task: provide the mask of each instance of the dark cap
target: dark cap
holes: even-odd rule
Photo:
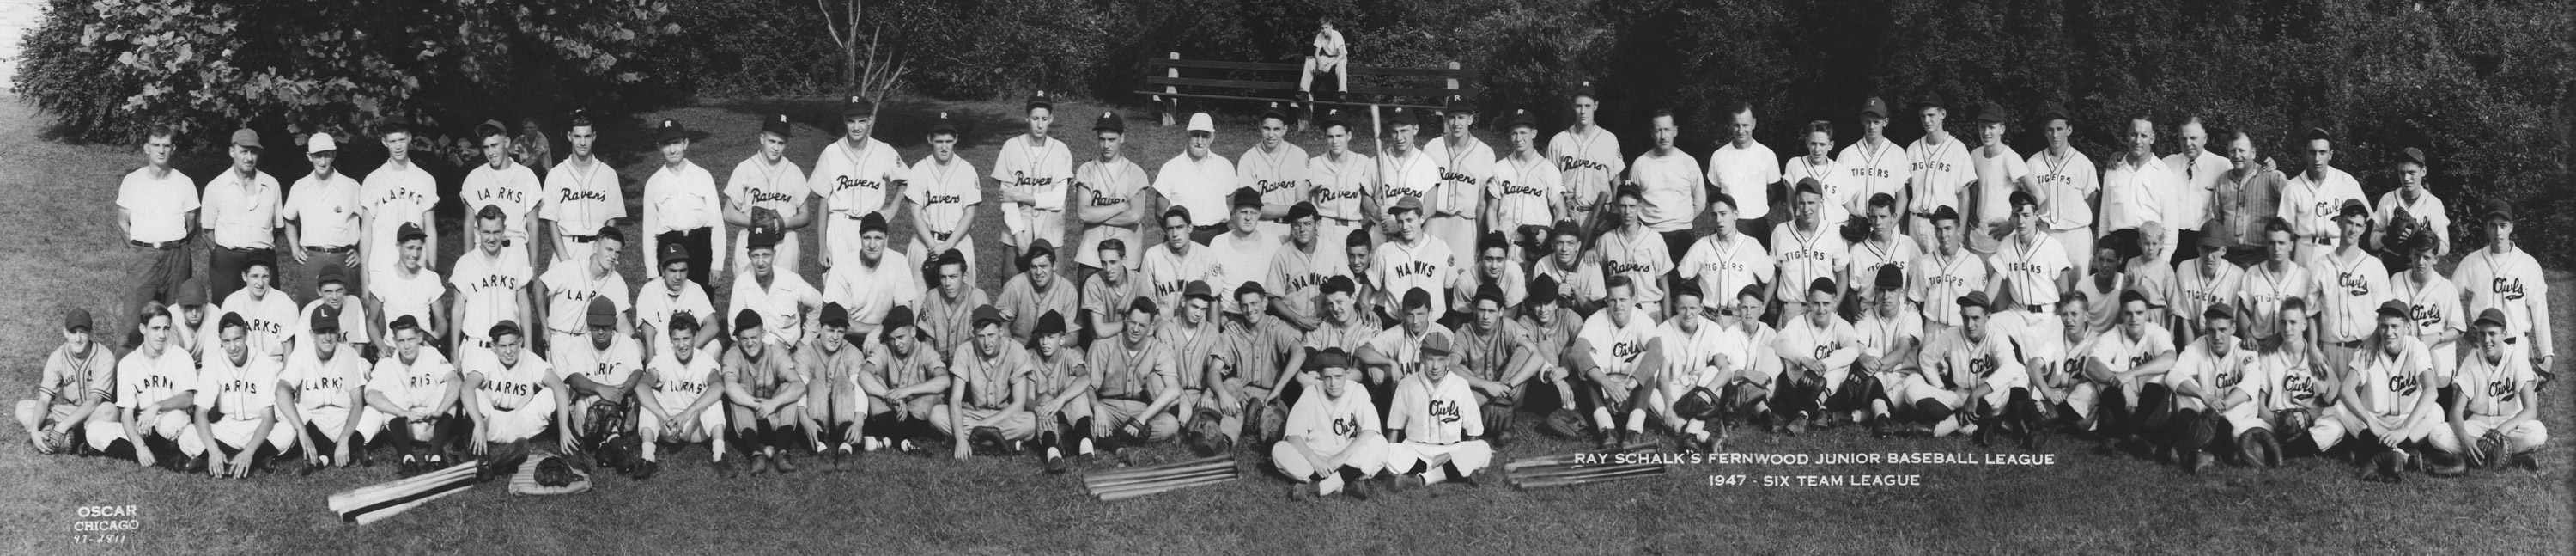
[[[915,322],[915,314],[909,306],[898,305],[889,309],[885,316],[880,323],[880,329],[889,334],[898,329],[913,326]]]
[[[1912,108],[1918,112],[1924,108],[1941,107],[1946,107],[1946,103],[1942,96],[1936,92],[1927,92],[1912,105]]]
[[[224,328],[237,326],[247,328],[248,322],[243,316],[236,312],[232,312],[226,311],[217,320],[217,326],[216,330],[220,331]]]
[[[1350,277],[1342,275],[1335,275],[1326,279],[1320,287],[1320,293],[1327,295],[1335,293],[1356,293],[1356,284]]]
[[[67,312],[64,318],[63,327],[65,331],[94,329],[92,315],[85,309],[76,308]],[[330,307],[326,303],[324,307]]]
[[[989,304],[983,304],[974,308],[971,313],[970,323],[974,327],[979,328],[989,324],[995,324],[1007,322],[999,309]]]
[[[1643,187],[1635,183],[1626,183],[1618,186],[1615,190],[1613,200],[1629,197],[1636,197],[1642,201],[1645,197],[1645,191]],[[1730,206],[1733,203],[1729,201]]]
[[[244,127],[233,132],[230,139],[230,145],[257,149],[262,148],[258,132]]]
[[[1504,233],[1497,231],[1486,231],[1477,239],[1476,248],[1479,255],[1484,251],[1494,249],[1503,249],[1508,251],[1511,243]]]
[[[616,325],[620,315],[615,303],[610,297],[602,295],[594,295],[588,303],[586,318],[586,323],[593,327],[612,327]]]
[[[681,124],[674,120],[665,119],[660,122],[656,137],[656,144],[662,144],[687,139],[687,129]]]
[[[2501,220],[2509,223],[2515,220],[2511,204],[2503,201],[2490,202],[2481,216],[2490,221]]]
[[[1067,325],[1065,317],[1059,312],[1054,310],[1048,310],[1039,317],[1033,331],[1033,336],[1040,337],[1062,334],[1067,331]]]
[[[1286,223],[1295,223],[1301,220],[1315,218],[1320,214],[1317,208],[1311,201],[1300,201],[1290,207],[1287,213],[1281,220]]]
[[[1170,207],[1160,215],[1161,220],[1167,220],[1171,218],[1178,217],[1189,223],[1196,223],[1190,210],[1183,206],[1175,205]]]
[[[1979,123],[1999,123],[2007,121],[2008,117],[2003,107],[1997,103],[1989,101],[1980,105],[1978,112],[1975,118]]]
[[[1524,109],[1515,109],[1512,113],[1505,115],[1499,122],[1499,127],[1506,131],[1521,127],[1528,127],[1534,129],[1538,127],[1536,119]]]
[[[2204,249],[2224,249],[2226,245],[2225,237],[2221,234],[2205,234],[2200,237],[2197,242],[2198,246]]]
[[[1264,204],[1260,192],[1249,187],[1239,187],[1230,194],[1230,208],[1238,208],[1247,207],[1260,208]]]
[[[412,315],[402,315],[396,317],[387,324],[389,330],[395,330],[410,329],[417,330],[421,327],[417,318]]]
[[[326,265],[318,274],[316,278],[316,286],[318,290],[321,285],[333,283],[339,283],[345,286],[347,283],[345,272],[335,265]]]
[[[2408,147],[2401,150],[2403,161],[2411,162],[2419,166],[2423,166],[2427,165],[2427,158],[2423,151],[2414,147]]]
[[[2488,326],[2507,327],[2507,316],[2500,308],[2490,307],[2479,312],[2479,313],[2472,323],[2477,326]]]
[[[1452,339],[1449,334],[1437,330],[1433,330],[1425,334],[1418,351],[1421,356],[1430,357],[1446,356],[1453,353]]]
[[[1905,286],[1905,278],[1903,269],[1894,264],[1883,264],[1877,270],[1874,279],[1874,285],[1881,289],[1897,289]]]
[[[1347,369],[1351,368],[1350,359],[1344,350],[1338,347],[1331,347],[1323,350],[1311,357],[1312,365],[1319,369],[1328,368],[1342,368]]]
[[[2044,107],[2039,119],[2042,123],[2052,120],[2071,120],[2070,114],[2072,113],[2061,104],[2054,102],[2048,102]]]
[[[181,283],[177,291],[172,293],[170,303],[177,306],[203,305],[207,303],[208,287],[203,276],[189,278]]]
[[[2035,207],[2039,204],[2036,197],[2027,191],[2019,190],[2014,190],[2008,196],[2008,207],[2032,206]]]
[[[1989,305],[1989,297],[1982,291],[1971,291],[1955,299],[1956,303],[1961,307],[1970,307],[1987,308]]]
[[[1054,106],[1051,98],[1042,90],[1038,90],[1028,97],[1024,104],[1024,110],[1031,110],[1043,107],[1052,110]]]
[[[1389,110],[1384,119],[1386,124],[1390,129],[1395,125],[1419,126],[1418,122],[1411,110],[1402,108],[1394,108]]]
[[[850,95],[846,100],[840,112],[841,117],[845,119],[856,116],[867,116],[872,117],[876,109],[875,103],[864,96],[858,95]]]
[[[1104,111],[1100,117],[1095,121],[1093,131],[1110,131],[1123,134],[1126,130],[1123,118],[1113,111]]]
[[[1294,121],[1282,110],[1277,102],[1271,102],[1265,110],[1259,114],[1258,118],[1262,120],[1275,119],[1285,123],[1293,123]]]
[[[1019,258],[1019,262],[1023,267],[1027,266],[1039,256],[1045,256],[1052,259],[1056,256],[1053,244],[1045,238],[1038,238],[1033,240]]]
[[[791,126],[787,114],[775,114],[763,120],[761,129],[764,133],[776,135],[783,140],[792,138]]]
[[[1328,111],[1319,118],[1315,125],[1317,129],[1328,128],[1334,126],[1350,127],[1341,115],[1338,109]]]
[[[881,213],[872,211],[867,213],[860,218],[859,229],[862,234],[870,231],[881,232],[887,232],[889,229],[887,220]]]
[[[946,112],[939,112],[929,133],[931,135],[945,134],[954,136],[959,134],[957,128]]]
[[[783,232],[773,227],[762,225],[756,225],[749,228],[746,234],[748,238],[746,244],[746,249],[775,249],[782,239]]]
[[[2358,215],[2367,217],[2369,213],[2369,208],[2367,204],[2360,199],[2348,198],[2341,203],[2338,217],[2348,217]]]
[[[486,330],[485,339],[496,339],[506,336],[516,336],[525,337],[525,330],[513,320],[504,319],[497,322]]]
[[[1238,299],[1247,294],[1253,294],[1268,295],[1265,289],[1259,282],[1247,280],[1243,282],[1233,291],[1233,295]]]
[[[1873,96],[1867,98],[1860,110],[1860,114],[1885,118],[1889,116],[1890,111],[1886,103],[1879,97]]]
[[[1749,298],[1762,299],[1765,292],[1762,284],[1756,283],[1749,283],[1742,287],[1736,292],[1735,299]]]
[[[2223,320],[2236,321],[2234,313],[2227,304],[2219,303],[2213,303],[2205,310],[2201,316],[2204,322],[2218,320]]]
[[[1597,91],[1590,81],[1582,81],[1575,87],[1569,95],[1569,98],[1574,97],[1591,97],[1598,98]]]
[[[688,261],[691,257],[685,246],[680,243],[669,243],[663,245],[659,258],[659,264],[667,266],[673,262]]]
[[[308,324],[308,330],[314,333],[334,333],[339,331],[340,325],[341,310],[332,304],[324,303],[317,306],[311,315]],[[81,323],[86,326],[86,322]]]
[[[738,310],[734,322],[734,332],[738,335],[741,331],[750,330],[761,330],[764,326],[764,322],[761,316],[755,311],[748,309]]]
[[[838,302],[827,303],[819,310],[817,318],[819,325],[830,327],[847,327],[849,318],[848,310]]]
[[[488,137],[496,135],[508,136],[508,127],[497,120],[486,120],[476,125],[473,129],[474,137],[478,138]]]
[[[1823,195],[1824,187],[1821,181],[1812,176],[1802,178],[1795,184],[1794,191],[1795,194],[1808,194]]]
[[[1451,95],[1445,104],[1442,113],[1444,117],[1452,114],[1465,113],[1472,115],[1478,110],[1478,106],[1471,100],[1462,95]]]
[[[2382,317],[2394,316],[2402,319],[2411,318],[2411,308],[2406,302],[2392,299],[2384,302],[2377,307],[2376,314]]]
[[[2123,290],[2120,296],[2120,303],[2124,305],[2131,301],[2137,301],[2145,303],[2149,307],[2161,307],[2165,305],[2162,295],[2157,289],[2149,288],[2132,287]]]
[[[1386,212],[1391,216],[1404,211],[1412,211],[1419,212],[1424,208],[1418,196],[1409,196],[1401,196]]]
[[[1542,275],[1530,279],[1526,287],[1527,293],[1525,304],[1532,306],[1541,306],[1557,302],[1560,298],[1558,281],[1551,275]]]
[[[1506,296],[1501,288],[1495,284],[1479,284],[1474,291],[1471,299],[1475,301],[1493,301],[1499,306],[1508,305]]]
[[[1216,297],[1211,286],[1203,280],[1192,280],[1185,284],[1183,295],[1184,299],[1202,299],[1215,300]]]
[[[416,239],[426,239],[427,235],[424,229],[416,223],[406,222],[400,225],[397,229],[397,242],[404,242]]]
[[[1400,298],[1400,308],[1407,310],[1419,307],[1428,308],[1432,300],[1431,295],[1424,289],[1416,287],[1408,289]]]

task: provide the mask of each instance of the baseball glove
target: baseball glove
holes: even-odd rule
[[[1857,243],[1867,241],[1873,229],[1874,225],[1866,216],[1856,214],[1851,216],[1840,226],[1839,233],[1847,242]]]
[[[778,230],[783,228],[783,219],[779,213],[773,209],[766,207],[756,207],[751,210],[752,227],[769,230]]]
[[[1232,444],[1231,439],[1223,433],[1219,419],[1213,415],[1203,414],[1193,420],[1187,431],[1186,444],[1192,452],[1203,457],[1217,455],[1231,450]]]
[[[2478,452],[2484,456],[2475,462],[2481,467],[2489,467],[2500,466],[2500,462],[2504,456],[2505,436],[2501,430],[2490,430],[2475,441]]]
[[[1673,402],[1672,409],[1675,415],[1692,419],[1706,419],[1717,414],[1717,394],[1703,386],[1695,387],[1679,399]]]
[[[2306,431],[2313,423],[2308,412],[2303,409],[2289,409],[2275,412],[2274,424],[2277,430],[2286,431]]]
[[[1574,410],[1562,409],[1549,414],[1540,426],[1541,431],[1551,436],[1567,440],[1578,440],[1586,438],[1589,431],[1584,417]]]
[[[542,486],[553,487],[561,487],[569,485],[578,479],[571,467],[561,458],[548,458],[538,464],[533,473],[533,481]]]
[[[627,414],[624,404],[604,401],[591,405],[587,410],[586,423],[582,432],[583,438],[595,444],[607,440],[610,435],[626,432],[628,428],[625,423]]]
[[[1726,394],[1719,402],[1712,416],[1742,413],[1749,414],[1760,400],[1760,395],[1750,383],[1739,381],[1728,386]]]

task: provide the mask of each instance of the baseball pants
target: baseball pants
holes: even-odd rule
[[[2324,409],[2314,424],[2309,428],[2308,433],[2320,451],[2331,449],[2347,438],[2360,438],[2365,434],[2376,436],[2380,442],[2391,445],[2404,442],[2425,439],[2448,424],[2429,419],[2416,422],[2415,426],[2402,430],[2383,430],[2366,423],[2350,409],[2350,404],[2338,403]]]
[[[959,241],[954,248],[967,258],[963,276],[971,277],[978,276],[979,260],[975,247],[976,241],[971,235]],[[909,259],[917,264],[924,264],[935,259],[940,253],[929,252],[930,244],[922,238],[917,238],[906,247],[906,254]],[[932,279],[924,279],[921,284],[926,288],[925,295],[934,294],[938,288]],[[1132,249],[1142,250],[1131,246]]]
[[[218,419],[208,426],[214,440],[228,448],[254,445],[257,441],[252,436],[257,430],[258,420]],[[191,457],[205,454],[209,446],[205,439],[199,435],[195,427],[185,427],[177,438],[177,446],[184,455]],[[272,426],[265,440],[268,445],[281,453],[291,450],[296,444],[296,430],[280,423]]]
[[[206,281],[209,287],[208,300],[219,305],[231,293],[243,288],[245,284],[242,273],[252,259],[272,261],[272,270],[274,272],[275,250],[271,248],[234,248],[215,245],[210,247],[209,269]],[[272,273],[272,285],[278,285]]]
[[[1441,478],[1451,478],[1437,461],[1445,455],[1448,467],[1454,469],[1455,476],[1471,476],[1490,466],[1495,452],[1488,442],[1481,440],[1468,440],[1451,444],[1437,444],[1413,442],[1388,443],[1385,467],[1390,471],[1400,473],[1420,473],[1428,476],[1440,472]],[[1414,471],[1417,466],[1421,467],[1421,471]]]
[[[1150,402],[1119,399],[1100,399],[1094,407],[1094,418],[1109,430],[1116,431],[1132,423],[1142,422],[1149,441],[1165,441],[1176,437],[1181,427],[1176,415],[1168,411],[1147,417],[1143,413]]]
[[[1315,456],[1327,459],[1346,454],[1342,467],[1352,469],[1364,476],[1373,475],[1386,469],[1392,448],[1382,437],[1371,435],[1356,439],[1337,451],[1315,450]],[[1299,482],[1311,482],[1324,477],[1324,473],[1338,471],[1334,469],[1317,469],[1324,462],[1307,460],[1303,454],[1286,442],[1272,444],[1271,459],[1280,472]]]
[[[193,273],[193,251],[180,246],[182,242],[169,242],[167,248],[140,246],[130,247],[126,271],[130,284],[119,318],[108,319],[101,324],[120,322],[127,323],[126,334],[139,341],[139,323],[125,320],[140,314],[146,305],[156,301],[168,302]],[[117,336],[101,335],[103,341],[112,343]]]
[[[658,461],[658,445],[665,440],[666,427],[676,427],[678,423],[665,423],[649,411],[639,411],[637,425],[640,436],[649,441],[641,443],[642,457],[647,461]],[[711,451],[720,456],[725,450],[724,435],[720,432],[726,430],[723,406],[718,405],[709,407],[698,414],[697,419],[703,437],[685,439],[684,443],[705,440],[711,442]],[[694,396],[666,396],[659,399],[664,408],[673,411],[682,411],[694,400]]]
[[[111,405],[103,404],[91,413],[85,421],[74,426],[78,437],[88,444],[93,450],[104,451],[116,441],[125,438],[125,432],[116,420],[116,408]],[[49,427],[62,422],[78,409],[78,405],[66,404],[53,404],[45,410],[46,404],[33,400],[21,400],[16,409],[18,419],[23,423],[32,423],[38,427]]]
[[[1035,414],[1026,410],[1006,412],[1002,409],[963,408],[958,411],[960,417],[966,422],[977,422],[1000,417],[999,421],[993,421],[988,425],[999,429],[1005,440],[1027,440],[1035,437],[1037,420]],[[950,419],[950,406],[943,404],[933,408],[929,415],[930,424],[942,434],[955,435],[960,424]]]
[[[532,438],[547,431],[554,422],[557,407],[550,394],[532,396],[528,403],[520,408],[508,410],[486,407],[481,414],[487,442],[504,443]]]
[[[2518,423],[2502,430],[2506,441],[2504,452],[2508,454],[2525,452],[2537,449],[2547,442],[2547,433],[2543,424],[2535,419]],[[2512,416],[2486,416],[2479,415],[2463,418],[2462,427],[2469,436],[2467,442],[2474,442],[2502,424]],[[2432,427],[2426,439],[2434,448],[2455,454],[2463,452],[2464,440],[2456,435],[2447,424]],[[2504,454],[2488,454],[2492,457]]]
[[[397,417],[388,419],[383,430],[391,441],[404,452],[427,451],[431,454],[457,449],[468,432],[463,418],[459,415],[442,412],[431,417],[417,420]]]
[[[357,419],[357,426],[350,434],[362,437],[371,436],[384,427],[384,414],[367,408],[354,409],[335,406],[322,406],[306,407],[298,405],[296,412],[312,428],[322,432],[315,438],[339,441],[344,438],[337,436],[353,417]]]
[[[1472,250],[1481,237],[1477,218],[1451,215],[1429,217],[1423,224],[1425,233],[1451,246],[1454,252],[1460,249]],[[1461,269],[1468,266],[1464,261],[1471,261],[1476,258],[1472,255],[1459,257]]]

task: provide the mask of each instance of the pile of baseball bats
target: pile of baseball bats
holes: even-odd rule
[[[1669,470],[1666,465],[1655,463],[1614,464],[1596,462],[1588,452],[1526,458],[1506,464],[1503,471],[1508,483],[1523,489],[1570,486],[1622,480],[1667,474]],[[1637,453],[1653,447],[1653,443],[1640,443],[1624,447],[1622,452]]]
[[[1178,489],[1220,483],[1240,478],[1233,455],[1222,455],[1155,466],[1131,468],[1087,474],[1083,477],[1086,493],[1104,501],[1118,501]]]
[[[470,488],[475,484],[477,463],[467,462],[436,471],[404,479],[371,485],[333,494],[328,497],[329,508],[345,522],[363,525],[386,519],[417,507],[429,501],[455,494]]]

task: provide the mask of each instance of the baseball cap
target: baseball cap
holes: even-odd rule
[[[1186,127],[1186,131],[1191,132],[1207,132],[1213,134],[1216,130],[1211,116],[1203,112],[1191,114]]]
[[[491,339],[506,336],[518,336],[525,337],[525,330],[518,325],[514,320],[504,319],[497,322],[486,330],[486,338]],[[237,315],[227,313],[226,318],[231,318]]]
[[[387,324],[389,330],[393,330],[412,329],[416,330],[420,328],[419,320],[414,315],[402,315],[396,317]]]
[[[881,328],[890,337],[895,330],[915,325],[915,315],[910,306],[898,305],[888,310],[885,316],[880,322]]]
[[[1419,347],[1419,354],[1426,357],[1448,356],[1453,352],[1452,340],[1449,334],[1438,330],[1433,330],[1426,334]]]
[[[339,331],[341,311],[338,307],[325,303],[318,306],[311,314],[308,324],[308,330],[315,333],[333,333]]]
[[[317,275],[316,282],[317,290],[321,285],[333,283],[339,283],[345,286],[347,283],[345,273],[335,266],[326,265]]]
[[[1094,131],[1110,131],[1124,134],[1125,130],[1124,119],[1114,112],[1110,111],[1104,111],[1101,116],[1097,119],[1093,128]]]
[[[479,138],[495,135],[499,135],[508,136],[508,127],[497,120],[485,120],[474,127],[474,137]]]
[[[947,134],[950,135],[958,135],[958,129],[949,117],[947,112],[939,112],[929,133],[931,135]]]
[[[660,122],[656,138],[656,144],[662,144],[687,139],[687,129],[677,121],[665,119]]]
[[[1185,285],[1183,295],[1185,299],[1202,299],[1215,300],[1216,297],[1211,286],[1203,280],[1192,280]]]
[[[1175,205],[1163,212],[1161,216],[1161,220],[1168,220],[1175,217],[1183,219],[1185,223],[1196,223],[1191,211],[1187,207]]]
[[[976,307],[972,310],[970,322],[974,327],[981,327],[989,323],[1000,323],[1006,320],[999,309],[989,304],[983,304]]]
[[[791,126],[787,114],[776,114],[763,120],[761,129],[763,133],[776,135],[782,139],[792,138]]]
[[[2409,161],[2421,166],[2427,165],[2427,158],[2423,151],[2413,146],[2402,149],[2401,153],[2405,161]]]
[[[2228,305],[2213,303],[2201,315],[2204,321],[2217,320],[2221,319],[2233,321],[2235,317],[2233,312]]]
[[[1234,290],[1233,295],[1238,298],[1247,294],[1255,294],[1268,295],[1265,289],[1259,282],[1253,281],[1245,281]]]
[[[242,128],[233,132],[230,138],[230,145],[257,149],[262,148],[259,136],[256,131],[246,128]]]
[[[1356,289],[1356,284],[1350,277],[1341,275],[1328,277],[1320,287],[1320,293],[1328,295],[1334,293],[1354,293]]]
[[[1812,176],[1802,178],[1795,184],[1794,193],[1799,194],[1813,194],[1822,195],[1824,187],[1821,181]],[[1729,202],[1730,206],[1734,203]]]
[[[1417,307],[1428,307],[1432,301],[1431,296],[1426,290],[1416,287],[1407,290],[1402,296],[1400,302],[1400,307],[1407,310]]]
[[[1259,116],[1260,119],[1275,119],[1285,122],[1293,122],[1281,108],[1277,102],[1270,102],[1267,107]]]
[[[75,308],[67,312],[64,318],[63,327],[66,331],[94,329],[93,318],[88,310]]]
[[[1262,207],[1263,203],[1260,192],[1249,187],[1239,187],[1230,194],[1230,208],[1239,208],[1248,206],[1256,208]]]
[[[1592,97],[1597,98],[1597,91],[1593,85],[1588,81],[1582,81],[1573,90],[1568,97]]]
[[[2036,206],[2038,203],[2036,197],[2027,191],[2019,190],[2014,190],[2008,196],[2008,206],[2015,207],[2026,205]]]
[[[2338,216],[2341,217],[2347,217],[2357,215],[2367,216],[2370,212],[2367,204],[2359,199],[2347,198],[2341,203]]]
[[[2063,105],[2055,102],[2050,102],[2044,105],[2043,111],[2040,116],[2040,121],[2045,122],[2051,120],[2070,120],[2070,111],[2066,109]]]
[[[1328,111],[1320,118],[1315,125],[1319,129],[1335,126],[1349,127],[1341,116],[1338,109]]]
[[[1956,303],[1962,307],[1970,307],[1987,308],[1989,305],[1989,300],[1986,294],[1982,291],[1971,291],[1966,294],[1957,298]]]
[[[1860,111],[1861,114],[1885,118],[1889,116],[1890,111],[1884,100],[1879,97],[1873,96],[1866,99]]]
[[[1319,369],[1328,368],[1343,368],[1347,369],[1351,367],[1349,358],[1345,351],[1338,347],[1331,347],[1323,350],[1311,357],[1312,364]]]
[[[1531,306],[1541,306],[1554,303],[1559,301],[1559,284],[1553,276],[1541,275],[1530,280],[1527,285],[1527,297],[1524,303]]]
[[[1893,289],[1902,288],[1905,283],[1904,271],[1897,265],[1893,264],[1884,264],[1879,267],[1874,278],[1874,285],[1881,289]]]
[[[615,303],[610,297],[602,295],[594,295],[588,303],[586,318],[586,324],[593,327],[600,327],[615,326],[620,315]]]
[[[1936,92],[1927,92],[1911,106],[1918,111],[1925,108],[1945,107],[1946,103],[1942,96]]]
[[[849,318],[847,309],[837,302],[827,303],[819,311],[817,319],[819,325],[837,327],[847,327]]]
[[[2120,295],[2120,302],[2124,304],[2132,300],[2144,302],[2148,307],[2161,307],[2165,306],[2161,293],[2152,288],[2131,287],[2124,290]]]
[[[1980,105],[1976,119],[1979,123],[1999,123],[2007,121],[2007,115],[2004,108],[1998,103],[1992,101],[1988,101]]]
[[[425,239],[427,235],[423,228],[416,223],[407,222],[400,225],[397,230],[397,242],[410,241],[416,239]]]
[[[860,218],[859,230],[863,234],[870,231],[883,232],[888,232],[888,223],[885,217],[879,212],[868,212]]]
[[[1048,310],[1038,318],[1033,335],[1040,337],[1065,333],[1067,329],[1066,319],[1060,312],[1053,310]]]
[[[691,260],[690,254],[681,243],[669,243],[662,246],[658,264],[668,265],[674,262]]]
[[[203,276],[189,278],[182,283],[176,292],[172,294],[171,304],[178,306],[203,305],[207,303],[208,287]]]
[[[1390,216],[1405,211],[1419,211],[1423,209],[1422,204],[1419,198],[1415,196],[1401,196],[1393,207],[1389,208],[1387,211]]]
[[[336,151],[336,142],[328,133],[315,133],[306,140],[307,154],[316,154]]]
[[[2472,323],[2478,326],[2488,326],[2507,327],[2506,315],[2500,308],[2490,307],[2481,311]]]
[[[1479,284],[1470,298],[1475,301],[1492,301],[1499,305],[1508,305],[1504,292],[1498,285],[1490,284]]]
[[[781,232],[775,228],[767,226],[753,226],[747,230],[748,239],[746,245],[746,249],[760,249],[765,248],[774,249],[781,240]]]
[[[839,115],[846,119],[855,116],[868,116],[872,117],[876,109],[875,103],[864,96],[852,95],[848,97]]]
[[[2490,202],[2482,215],[2486,220],[2502,220],[2509,223],[2515,220],[2511,204],[2500,200],[2498,201]]]
[[[1300,220],[1313,218],[1319,215],[1317,207],[1310,201],[1300,201],[1290,207],[1287,213],[1281,220],[1286,223],[1294,223]]]
[[[2411,307],[2406,302],[2392,299],[2384,302],[2376,309],[2377,316],[2392,316],[2402,318],[2411,318]]]
[[[2226,244],[2224,237],[2220,234],[2207,234],[2200,237],[2197,242],[2198,246],[2205,249],[2215,248],[2216,249],[2224,249]]]
[[[1386,125],[1390,128],[1397,125],[1418,126],[1418,121],[1409,109],[1399,108],[1391,108],[1385,118]]]
[[[1042,90],[1037,90],[1027,98],[1024,104],[1024,109],[1034,109],[1042,107],[1052,110],[1054,108],[1052,99]]]
[[[1505,234],[1499,231],[1486,231],[1477,239],[1476,248],[1479,255],[1485,250],[1496,249],[1509,249],[1510,243]]]
[[[1444,106],[1442,113],[1444,117],[1451,114],[1462,113],[1474,114],[1478,109],[1476,104],[1462,95],[1451,95]]]
[[[1507,131],[1520,127],[1529,127],[1534,129],[1538,127],[1535,118],[1524,109],[1515,109],[1512,113],[1503,117],[1500,122],[1500,128]]]
[[[1583,236],[1583,231],[1580,225],[1573,220],[1569,219],[1562,219],[1555,222],[1550,231],[1552,240],[1555,236],[1573,236],[1579,238]]]
[[[1763,297],[1765,293],[1762,284],[1752,283],[1738,289],[1733,299],[1740,299],[1749,297],[1759,299]],[[1728,301],[1709,296],[1703,298],[1703,306],[1718,306],[1727,305],[1722,301]]]
[[[1668,297],[1676,299],[1686,297],[1704,299],[1706,296],[1702,287],[1697,280],[1683,280],[1675,283],[1667,293]]]
[[[1051,259],[1055,257],[1054,245],[1048,240],[1041,237],[1033,240],[1018,260],[1022,266],[1026,266],[1037,257],[1045,256]]]
[[[761,316],[755,311],[748,309],[738,310],[734,322],[734,331],[738,333],[744,330],[759,330],[765,325]]]

